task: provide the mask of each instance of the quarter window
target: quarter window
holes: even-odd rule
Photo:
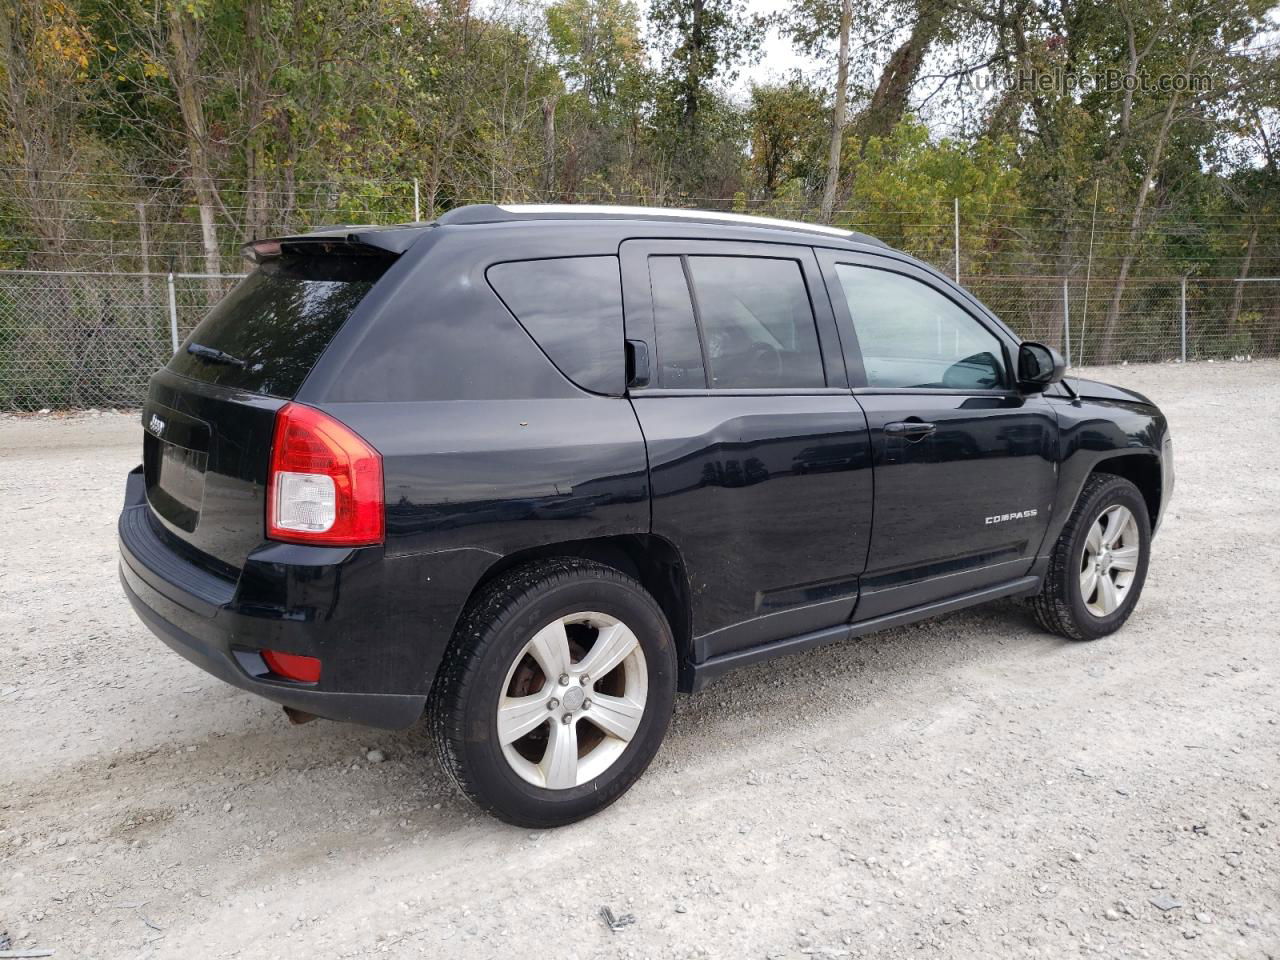
[[[877,268],[840,264],[835,267],[851,314],[869,386],[891,388],[929,388],[959,390],[997,389],[1006,385],[1004,354],[1000,340],[967,312],[937,290],[911,277]]]
[[[488,282],[533,339],[565,376],[582,388],[599,393],[620,394],[624,388],[625,364],[620,272],[616,256],[594,256],[499,263],[487,270]]]

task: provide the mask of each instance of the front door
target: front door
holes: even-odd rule
[[[627,338],[643,341],[650,365],[649,382],[629,392],[647,444],[652,492],[652,531],[680,549],[691,586],[695,661],[847,622],[854,607],[867,552],[871,515],[871,459],[865,417],[851,396],[833,318],[813,250],[806,246],[641,240],[624,242],[621,249]]]
[[[1017,342],[963,293],[924,270],[899,260],[826,251],[821,256],[845,343],[856,355],[849,360],[854,395],[867,416],[873,450],[876,497],[869,555],[856,620],[864,620],[1016,579],[1029,571],[1045,533],[1056,490],[1057,420],[1043,396],[1018,392],[1012,371]]]

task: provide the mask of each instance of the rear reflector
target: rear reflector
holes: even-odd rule
[[[266,536],[273,540],[320,545],[359,546],[381,543],[384,536],[384,502],[382,460],[377,451],[345,425],[317,409],[291,402],[277,411],[268,484]]]
[[[315,683],[319,681],[321,670],[321,661],[316,658],[267,650],[262,651],[263,659],[273,673],[290,680],[308,683]]]

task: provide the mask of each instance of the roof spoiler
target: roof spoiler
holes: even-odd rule
[[[305,234],[252,241],[243,245],[240,251],[244,257],[254,263],[260,263],[286,254],[319,256],[328,255],[398,257],[425,233],[423,224],[405,227],[350,226],[331,227]]]

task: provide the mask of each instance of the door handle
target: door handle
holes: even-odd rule
[[[886,434],[897,437],[903,437],[911,441],[917,441],[934,433],[937,426],[933,423],[912,420],[887,423],[883,429]]]

